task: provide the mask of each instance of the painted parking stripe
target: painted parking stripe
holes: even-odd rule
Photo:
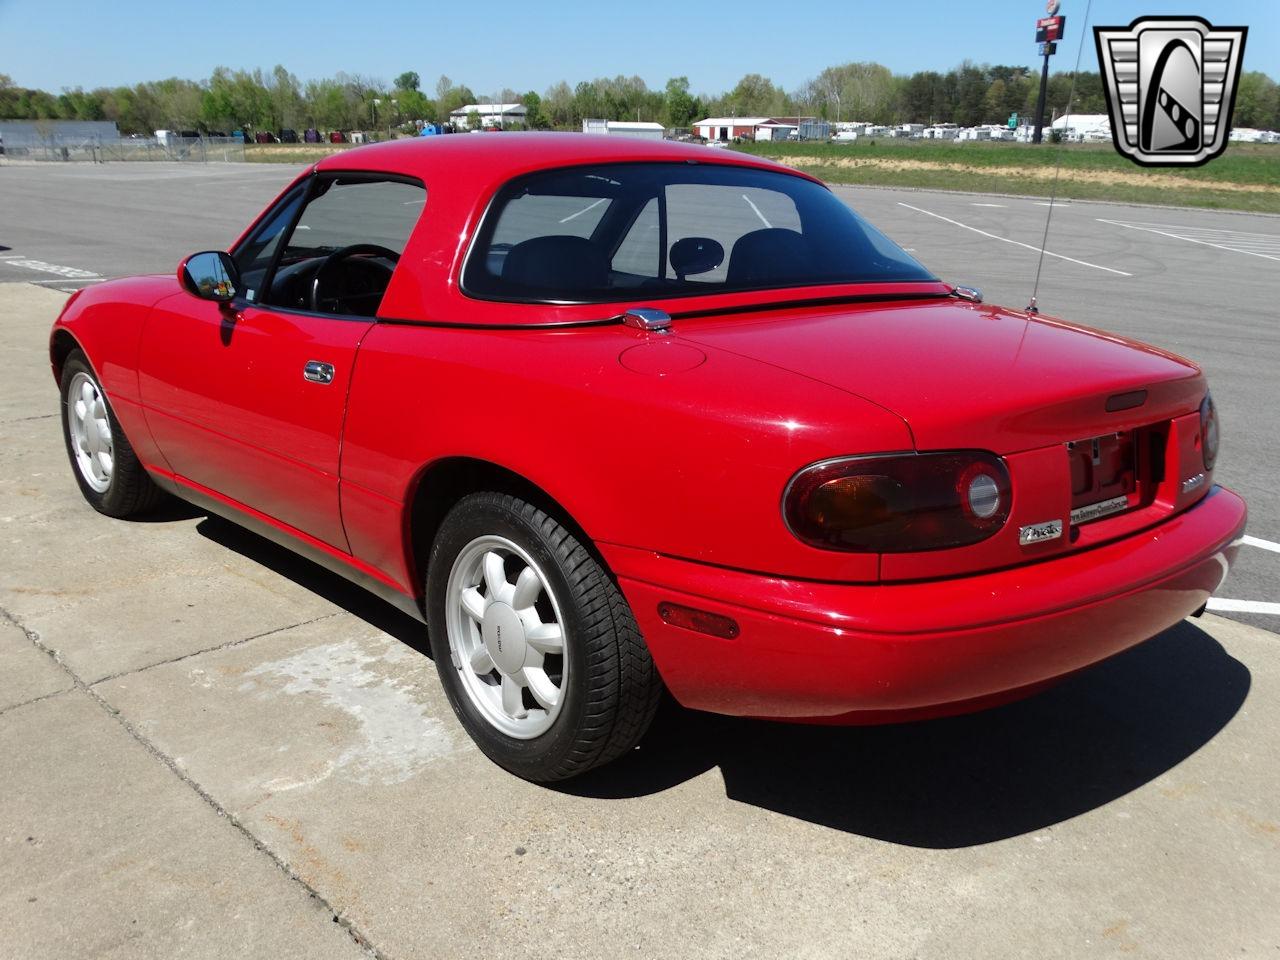
[[[1132,230],[1145,232],[1228,251],[1267,259],[1280,262],[1280,238],[1277,238],[1277,246],[1273,247],[1265,240],[1261,241],[1255,239],[1266,235],[1232,236],[1235,231],[1215,231],[1211,233],[1205,229],[1196,230],[1157,224],[1130,223],[1100,218],[1094,218],[1099,222]],[[1205,239],[1211,235],[1215,239]]]
[[[1247,535],[1240,537],[1240,542],[1252,546],[1280,554],[1280,543],[1277,543]]]
[[[1003,204],[972,202],[971,205],[976,207],[993,208],[1004,208],[1008,205]]]
[[[89,277],[87,278],[59,278],[13,281],[14,282],[23,282],[33,284],[50,284],[50,285],[74,283],[89,283],[104,282],[109,278],[99,277]]]
[[[94,272],[33,259],[21,258],[9,258],[4,260],[4,265],[24,268],[41,272],[54,274],[64,279],[88,279],[101,277]]]
[[[772,229],[772,225],[768,219],[763,215],[756,204],[746,194],[742,194],[742,198],[750,207],[755,214],[761,221],[767,229]]]
[[[584,214],[605,202],[605,198],[601,198],[574,213],[567,216],[559,221],[561,224],[566,223]]]
[[[1218,612],[1227,612],[1250,613],[1272,615],[1280,615],[1280,603],[1229,599],[1223,598],[1211,598],[1206,605],[1208,610]]]
[[[1132,274],[1049,251],[1032,245],[997,235],[959,222],[946,217],[899,201],[899,205],[907,208],[990,238],[1022,247],[1026,249],[1052,257],[1125,277],[1131,277]]]

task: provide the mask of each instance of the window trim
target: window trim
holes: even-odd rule
[[[367,170],[313,169],[304,182],[297,185],[304,197],[287,226],[287,236],[290,240],[304,212],[318,190],[320,182],[342,179],[354,182],[397,182],[419,187],[423,190],[424,198],[423,206],[405,242],[406,249],[412,240],[429,200],[429,194],[425,182],[418,178],[402,174]],[[296,315],[351,321],[377,322],[379,318],[356,315],[314,311],[303,308],[277,305],[237,296],[236,302],[262,310],[281,311]],[[254,229],[247,234],[243,244],[251,243],[258,234],[258,225],[268,223],[273,213],[293,199],[296,191],[290,190],[260,216]],[[264,274],[260,289],[269,290],[276,274],[287,243],[283,241],[277,248]],[[233,257],[242,244],[238,244],[230,252]]]

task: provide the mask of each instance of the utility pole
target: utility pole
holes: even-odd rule
[[[1043,64],[1035,116],[1035,124],[1032,144],[1040,144],[1042,139],[1043,116],[1046,105],[1050,55],[1049,50],[1052,45],[1047,43],[1042,45],[1044,49]]]

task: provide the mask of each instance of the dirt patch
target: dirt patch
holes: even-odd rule
[[[1060,180],[1114,186],[1130,186],[1163,189],[1191,189],[1254,193],[1277,193],[1277,187],[1263,184],[1247,184],[1215,180],[1192,179],[1171,174],[1089,170],[1062,168],[1059,175],[1052,166],[987,166],[908,159],[848,157],[840,158],[794,156],[775,158],[778,162],[798,168],[833,168],[846,169],[869,168],[892,172],[937,171],[1026,179],[1038,181],[1052,181],[1057,174]]]

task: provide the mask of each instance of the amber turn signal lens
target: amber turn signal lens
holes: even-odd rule
[[[663,602],[658,605],[658,613],[662,620],[669,624],[724,639],[734,639],[741,633],[737,622],[728,617],[686,606],[669,602]]]

